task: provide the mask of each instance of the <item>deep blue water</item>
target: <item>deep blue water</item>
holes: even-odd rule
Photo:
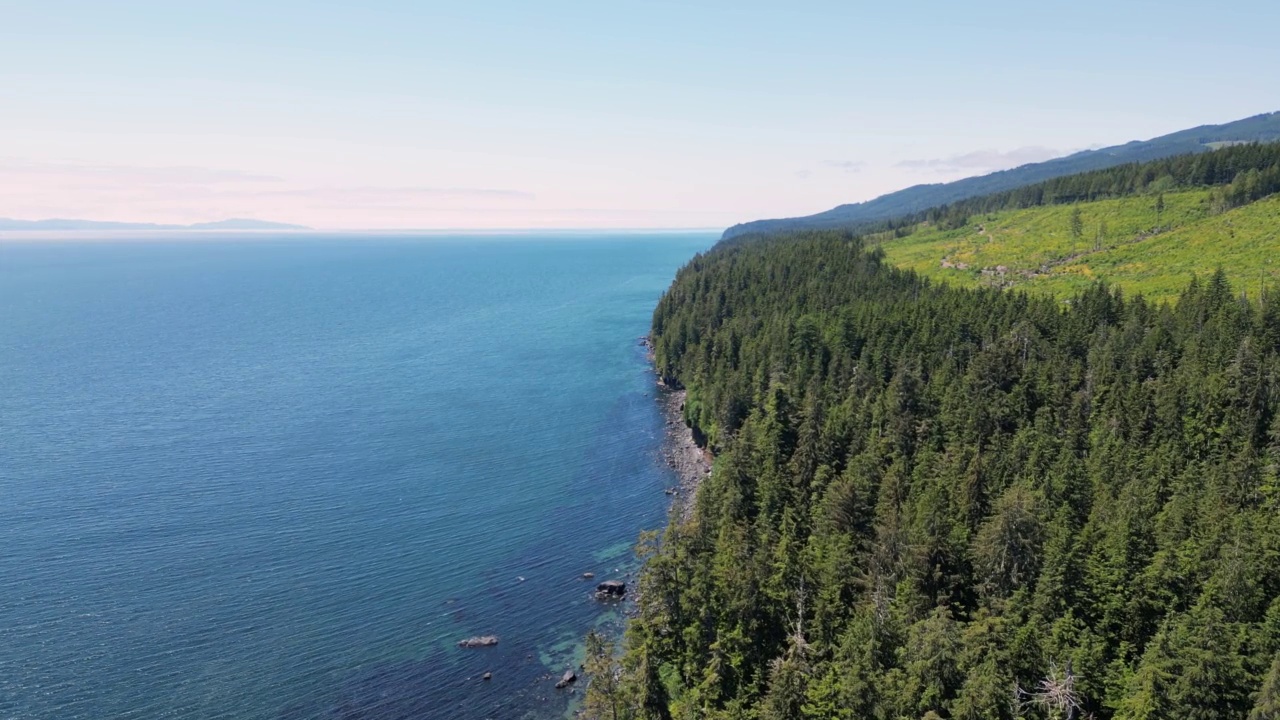
[[[263,718],[507,718],[563,714],[565,697],[544,676],[563,671],[580,636],[609,617],[579,575],[625,573],[637,531],[663,524],[670,475],[657,454],[663,428],[642,346],[654,303],[679,266],[715,240],[711,234],[484,237],[313,237],[70,242],[0,242],[0,718]],[[472,634],[498,634],[498,648],[463,651],[453,643]]]

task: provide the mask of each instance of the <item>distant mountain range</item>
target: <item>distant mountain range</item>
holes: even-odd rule
[[[116,222],[73,219],[20,220],[0,218],[0,231],[88,231],[117,230],[121,231],[140,230],[310,230],[307,226],[240,218],[186,225],[168,224]]]
[[[861,203],[846,204],[814,215],[794,218],[757,220],[732,226],[724,232],[722,240],[745,235],[809,229],[856,228],[966,199],[1004,191],[1054,178],[1131,163],[1149,161],[1177,155],[1208,151],[1232,144],[1280,141],[1280,112],[1259,115],[1220,125],[1206,125],[1177,132],[1145,141],[1134,141],[1118,146],[1080,152],[1060,158],[948,183],[917,185]]]

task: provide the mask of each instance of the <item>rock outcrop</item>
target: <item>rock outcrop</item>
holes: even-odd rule
[[[597,599],[616,599],[624,597],[626,593],[626,582],[617,580],[609,580],[597,584],[595,595]]]
[[[560,680],[556,683],[555,687],[558,689],[562,689],[576,681],[577,677],[574,671],[571,669],[566,671]]]
[[[498,636],[477,636],[458,641],[457,646],[463,648],[470,648],[487,647],[497,645],[499,641]]]

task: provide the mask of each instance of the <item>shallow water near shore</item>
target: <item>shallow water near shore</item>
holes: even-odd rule
[[[152,238],[145,242],[0,242],[0,579],[0,718],[509,718],[562,716],[568,696],[552,688],[580,636],[611,613],[593,600],[583,571],[605,580],[626,573],[637,532],[664,524],[672,472],[661,456],[664,424],[639,336],[646,333],[654,304],[680,265],[715,241],[713,234],[660,234],[380,237],[335,236]],[[502,638],[495,648],[459,650],[456,640],[484,633]]]

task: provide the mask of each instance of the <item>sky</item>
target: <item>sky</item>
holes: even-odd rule
[[[1280,2],[1248,0],[1217,6],[1175,0],[900,2],[721,1],[665,2],[282,0],[191,2],[0,0],[0,217],[187,223],[248,216],[321,228],[715,228],[762,217],[800,216],[920,183],[943,182],[1073,152],[1280,109]]]

